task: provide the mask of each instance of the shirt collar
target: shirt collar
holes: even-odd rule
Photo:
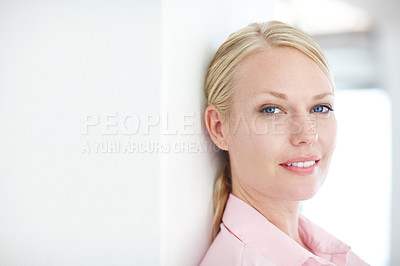
[[[347,255],[350,251],[351,248],[310,221],[304,216],[300,215],[299,218],[299,232],[300,236],[305,244],[317,255],[336,264],[341,265],[346,265]]]
[[[232,194],[230,194],[227,202],[222,220],[227,229],[243,242],[246,246],[261,253],[275,263],[282,265],[301,265],[311,258],[322,261],[312,253],[302,247],[291,238],[266,219],[262,214],[246,203]],[[339,264],[345,263],[347,255],[351,247],[349,247],[309,221],[304,216],[299,215],[299,232],[300,236],[307,246],[316,254],[320,257],[332,262],[340,262]]]

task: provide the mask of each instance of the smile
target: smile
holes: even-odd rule
[[[317,162],[315,161],[308,161],[306,162],[294,162],[289,164],[285,164],[289,166],[300,167],[308,167],[313,165]]]
[[[317,172],[318,170],[319,162],[321,158],[321,156],[317,155],[312,155],[314,156],[309,156],[293,158],[285,162],[280,164],[283,168],[293,174],[304,176],[311,175]]]

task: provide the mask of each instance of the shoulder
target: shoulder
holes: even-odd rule
[[[235,236],[229,232],[225,226],[221,223],[221,230],[217,236],[208,250],[200,265],[201,266],[214,266],[227,265],[238,266],[240,265],[244,244]]]
[[[219,266],[223,265],[238,266],[254,266],[258,265],[273,266],[274,264],[272,263],[256,251],[247,246],[238,238],[233,234],[221,223],[221,230],[216,238],[208,250],[200,265],[201,266]]]

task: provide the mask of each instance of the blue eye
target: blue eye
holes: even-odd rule
[[[330,111],[334,111],[333,110],[330,106],[326,105],[317,105],[319,106],[315,106],[313,109],[314,112],[319,113],[329,113]]]
[[[275,113],[275,109],[277,108],[274,107],[268,107],[263,110],[267,113]]]
[[[260,112],[270,114],[277,114],[281,112],[282,112],[279,107],[272,106],[268,106],[263,108],[260,110]]]

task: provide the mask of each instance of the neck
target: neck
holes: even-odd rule
[[[285,201],[280,199],[272,198],[260,193],[252,191],[254,193],[249,193],[244,189],[242,187],[233,185],[232,190],[233,195],[241,199],[254,208],[270,221],[273,224],[279,229],[294,240],[300,245],[304,248],[310,251],[308,247],[304,244],[300,237],[298,227],[298,222],[300,202],[298,201]]]

